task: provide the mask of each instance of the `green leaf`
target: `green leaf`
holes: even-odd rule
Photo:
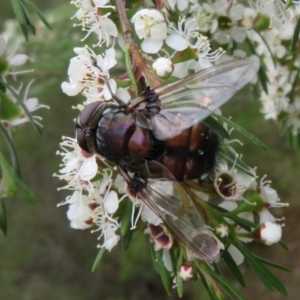
[[[31,9],[35,11],[35,12],[48,29],[52,30],[52,27],[51,26],[45,18],[42,13],[31,1],[25,0],[25,2]]]
[[[159,273],[159,272],[156,259],[156,250],[155,252],[153,243],[150,243],[150,252],[154,267],[157,273]]]
[[[6,209],[4,201],[0,196],[1,205],[0,218],[0,230],[3,232],[4,236],[7,236],[7,220]]]
[[[288,272],[292,273],[293,271],[289,268],[285,267],[271,261],[265,259],[254,254],[252,254],[254,257],[263,263],[271,266],[282,270]]]
[[[23,11],[22,6],[19,0],[11,0],[11,3],[14,11],[16,15],[17,19],[20,24],[25,24],[26,22],[26,21]]]
[[[0,90],[0,120],[4,120],[9,121],[20,116],[21,112],[19,105],[15,104],[9,97]]]
[[[289,251],[289,249],[287,245],[282,241],[282,240],[278,242],[279,245],[283,247],[286,251]]]
[[[124,201],[123,199],[125,205],[124,209],[121,215],[120,216],[121,227],[120,230],[122,236],[124,236],[128,231],[131,225],[131,217],[132,213],[133,205],[131,201]]]
[[[122,238],[122,246],[125,251],[129,246],[133,236],[134,231],[132,230],[128,230],[124,236]]]
[[[240,284],[244,287],[245,287],[245,283],[244,278],[239,268],[232,257],[229,253],[228,251],[224,251],[224,253],[222,256],[222,257],[226,263],[228,267],[234,276]]]
[[[171,292],[171,279],[170,275],[168,271],[165,267],[162,259],[163,251],[161,250],[157,251],[155,251],[156,262],[158,273],[159,273],[165,289],[168,294],[169,296]]]
[[[34,35],[36,34],[35,25],[34,27],[34,22],[31,17],[31,16],[24,3],[23,0],[20,0],[20,2],[22,6],[24,17],[25,15],[26,23],[27,27],[30,28],[32,34]]]
[[[285,4],[285,5],[284,9],[286,10],[293,5],[293,0],[287,0]]]
[[[20,169],[17,156],[16,151],[12,142],[11,138],[8,133],[4,126],[3,126],[1,122],[0,123],[0,130],[2,133],[6,142],[10,155],[11,159],[11,163],[12,167],[16,173],[19,178],[21,178],[20,171]]]
[[[211,300],[220,300],[220,297],[216,295],[216,294],[212,287],[210,286],[205,277],[202,273],[200,269],[198,269],[198,273],[200,277],[201,278],[205,288],[206,288],[207,294],[208,292],[209,298]]]
[[[5,196],[9,196],[14,194],[16,190],[16,186],[18,187],[25,192],[28,197],[29,200],[34,203],[38,203],[38,201],[34,194],[29,190],[16,174],[15,172],[8,163],[5,159],[1,152],[0,153],[0,163],[2,170],[2,179],[6,180],[3,182],[6,189],[4,193],[1,186],[0,189],[0,194],[3,198]],[[1,180],[1,184],[2,186],[2,182]]]
[[[260,260],[255,257],[246,247],[239,242],[235,244],[235,245],[248,261],[262,282],[268,289],[272,291],[274,288],[279,291],[282,295],[288,296],[288,294],[284,286],[279,279],[262,264]]]
[[[6,161],[4,157],[0,151],[0,162],[1,172],[2,176],[0,180],[0,198],[8,197],[13,195],[16,193],[17,189],[17,185],[11,173],[11,172],[13,172],[12,168],[10,173],[10,167],[8,163]]]
[[[90,271],[94,272],[98,267],[105,251],[106,250],[105,247],[101,247],[96,258],[92,267],[92,270]]]
[[[228,133],[224,127],[217,121],[213,118],[214,117],[209,116],[201,123],[203,123],[208,126],[218,135],[222,138],[225,139],[229,139],[230,137]]]
[[[300,30],[300,18],[298,18],[298,21],[295,28],[291,44],[291,51],[294,51],[298,42],[299,38]]]
[[[268,150],[267,146],[260,141],[259,139],[254,136],[249,132],[236,123],[223,116],[219,115],[218,115],[214,113],[213,116],[218,120],[221,122],[227,123],[230,126],[239,132],[247,138],[252,142],[258,146],[265,150]]]
[[[268,88],[267,84],[269,83],[268,75],[267,77],[265,70],[267,70],[263,67],[261,65],[258,72],[258,76],[263,89],[266,94],[268,94]]]
[[[9,67],[9,63],[7,59],[5,57],[1,56],[0,57],[0,75],[1,75],[7,71],[8,71]],[[4,41],[1,37],[0,39]],[[2,90],[1,88],[0,90]]]
[[[236,289],[230,283],[226,281],[224,277],[220,275],[215,272],[210,272],[211,276],[218,280],[221,284],[223,289],[227,291],[229,293],[231,297],[230,299],[232,299],[234,297],[237,299],[246,300],[246,298]]]
[[[135,76],[132,70],[130,58],[129,49],[129,44],[126,44],[125,51],[125,64],[126,70],[128,74],[128,76],[134,89],[137,95],[138,91],[138,87],[136,81]]]

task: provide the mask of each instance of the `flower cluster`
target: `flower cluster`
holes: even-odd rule
[[[1,116],[0,121],[6,130],[10,132],[11,127],[19,125],[26,122],[31,122],[30,117],[38,126],[42,126],[40,122],[42,118],[39,116],[30,116],[30,113],[41,108],[49,108],[45,105],[39,104],[37,98],[28,98],[28,93],[33,80],[28,84],[22,93],[23,84],[20,82],[18,89],[8,83],[9,77],[17,78],[17,75],[24,74],[33,71],[31,70],[20,71],[15,69],[16,67],[24,65],[28,61],[29,57],[24,54],[16,54],[17,48],[11,49],[8,46],[4,37],[0,36],[0,54],[1,68],[0,73],[2,86],[5,87],[5,95],[1,96]]]
[[[62,166],[57,178],[67,181],[65,188],[73,192],[62,204],[69,204],[67,215],[74,229],[93,228],[92,232],[99,232],[100,247],[110,250],[132,230],[138,229],[143,221],[147,224],[145,231],[153,242],[154,262],[167,270],[180,294],[180,281],[199,277],[199,272],[209,277],[204,262],[209,264],[222,258],[237,266],[251,255],[242,244],[255,240],[271,246],[281,240],[283,219],[273,217],[272,208],[288,206],[279,200],[277,193],[263,177],[258,183],[255,169],[248,167],[231,146],[229,125],[239,131],[239,127],[218,113],[211,117],[210,127],[220,133],[220,125],[226,134],[220,134],[220,144],[210,168],[205,166],[200,178],[174,183],[174,177],[169,170],[161,170],[159,182],[156,174],[148,178],[125,163],[119,165],[116,157],[122,153],[141,163],[135,156],[147,156],[137,151],[135,143],[143,139],[144,130],[151,128],[152,117],[160,108],[153,100],[146,106],[150,113],[146,116],[138,112],[146,108],[141,104],[144,96],[136,97],[131,105],[140,108],[135,111],[135,125],[124,135],[125,145],[114,139],[114,134],[123,139],[119,131],[124,131],[129,119],[119,121],[123,125],[111,131],[112,137],[106,135],[104,140],[101,132],[111,127],[109,114],[117,114],[118,108],[128,116],[127,102],[143,92],[145,83],[154,88],[221,63],[238,58],[247,59],[261,69],[254,78],[246,78],[261,90],[260,98],[266,118],[278,119],[281,112],[286,112],[285,121],[296,135],[299,123],[296,116],[300,108],[299,99],[291,96],[299,71],[298,60],[285,45],[284,41],[292,39],[298,7],[294,4],[289,11],[290,17],[278,1],[247,1],[243,4],[224,0],[208,1],[168,0],[163,7],[160,0],[149,8],[146,0],[142,9],[134,5],[130,12],[133,16],[128,20],[122,1],[115,1],[113,6],[107,1],[71,1],[78,9],[74,16],[88,35],[95,33],[98,39],[93,50],[88,46],[73,48],[77,56],[71,59],[68,71],[69,82],[62,82],[62,90],[71,97],[80,93],[85,97],[83,104],[76,106],[81,113],[76,122],[77,135],[75,139],[66,137],[61,144]],[[215,107],[205,107],[212,97],[209,91],[205,97],[198,96],[204,109],[215,111]],[[161,119],[156,119],[157,123],[167,124],[171,114],[165,113]],[[224,79],[221,75],[216,81],[205,87],[212,90]],[[116,152],[109,154],[102,143],[109,143],[109,149]],[[295,59],[292,73],[289,68],[291,59]],[[148,172],[148,158],[142,161]],[[168,128],[170,136],[177,129]],[[130,140],[133,129],[136,141]],[[188,81],[183,90],[191,88]],[[162,140],[166,139],[163,133],[158,133]],[[198,113],[191,112],[190,119]],[[177,114],[179,124],[182,116]],[[144,150],[148,147],[145,141]]]

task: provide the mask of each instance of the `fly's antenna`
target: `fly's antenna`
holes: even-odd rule
[[[105,83],[108,88],[108,89],[111,94],[112,98],[116,101],[117,101],[120,106],[125,107],[126,105],[126,103],[113,92],[111,87],[109,81],[108,77],[106,76],[100,66],[97,65],[97,62],[95,58],[94,61],[93,65],[97,68],[99,69],[102,74],[102,78],[104,79]]]

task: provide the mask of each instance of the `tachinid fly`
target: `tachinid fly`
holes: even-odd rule
[[[234,60],[214,66],[171,83],[152,89],[148,88],[140,95],[125,104],[113,94],[114,102],[97,101],[86,106],[77,119],[76,123],[77,139],[81,148],[87,152],[100,155],[115,163],[127,183],[129,193],[142,201],[154,211],[165,223],[179,240],[183,242],[198,258],[212,262],[219,252],[216,240],[206,227],[193,202],[186,190],[180,183],[192,179],[201,179],[213,168],[218,147],[218,136],[208,127],[200,123],[208,116],[232,97],[235,93],[252,79],[258,70],[258,65],[248,60]]]

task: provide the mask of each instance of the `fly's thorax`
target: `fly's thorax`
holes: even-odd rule
[[[134,164],[139,164],[144,162],[146,156],[149,151],[151,142],[149,135],[149,130],[143,128],[136,125],[134,115],[130,113],[127,114],[122,111],[110,111],[105,113],[99,122],[96,134],[96,142],[99,153],[118,164],[126,165],[131,169],[135,169]]]

